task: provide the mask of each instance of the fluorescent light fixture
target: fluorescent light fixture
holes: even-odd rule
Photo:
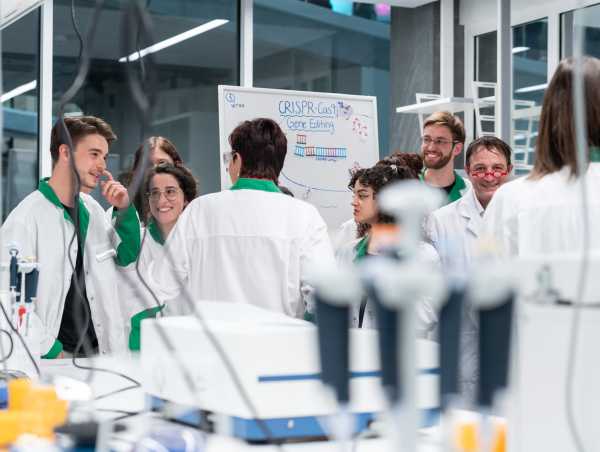
[[[17,87],[14,89],[1,95],[0,98],[0,103],[3,103],[11,99],[29,91],[36,89],[37,85],[37,79]]]
[[[127,57],[123,57],[118,60],[120,62],[135,61],[151,53],[154,53],[174,45],[198,35],[219,27],[229,22],[229,20],[221,19],[215,19],[204,24],[159,42],[153,45],[133,53]]]
[[[523,52],[530,50],[530,47],[522,46],[517,46],[519,47],[515,47],[512,49],[512,53],[515,54]]]
[[[515,93],[526,93],[530,92],[541,91],[547,88],[548,84],[549,83],[544,83],[542,84],[529,86],[521,88],[515,90]]]

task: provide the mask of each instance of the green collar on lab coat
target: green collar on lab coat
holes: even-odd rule
[[[466,188],[466,184],[463,178],[455,171],[454,172],[455,180],[453,185],[447,197],[447,205],[461,198],[462,194],[461,192]],[[425,167],[419,175],[419,179],[425,183],[425,174],[426,170]]]
[[[591,146],[593,147],[590,147],[590,153],[589,158],[590,162],[600,162],[600,147],[595,146]]]
[[[276,192],[281,193],[281,192],[275,183],[271,180],[248,178],[239,178],[235,184],[231,188],[231,190],[239,190],[246,189],[263,191],[270,192]]]
[[[355,247],[355,255],[354,260],[355,262],[360,260],[364,258],[367,254],[369,242],[369,235],[367,234],[359,241]]]
[[[47,200],[61,209],[62,209],[65,220],[74,223],[68,212],[64,208],[60,200],[52,188],[48,183],[49,178],[44,178],[39,181],[38,189]],[[85,243],[85,240],[89,223],[89,212],[80,198],[78,196],[79,208],[78,210],[79,214],[79,222],[82,242]]]
[[[155,241],[161,245],[164,245],[164,240],[161,233],[160,229],[154,220],[150,220],[147,227],[150,234]]]

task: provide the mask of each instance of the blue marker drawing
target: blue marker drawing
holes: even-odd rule
[[[348,190],[340,190],[324,188],[312,186],[307,185],[297,181],[290,178],[282,171],[280,175],[292,184],[306,189],[310,191],[311,190],[326,192],[341,193],[348,193]]]
[[[234,94],[231,92],[227,92],[225,95],[225,99],[228,103],[233,104],[237,101],[236,100],[235,94]]]

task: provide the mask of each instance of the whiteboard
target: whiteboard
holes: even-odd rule
[[[220,153],[231,152],[228,136],[243,121],[263,117],[272,119],[278,123],[287,137],[288,148],[284,166],[279,179],[280,184],[290,189],[296,197],[312,204],[318,209],[330,229],[335,228],[352,217],[351,193],[347,188],[352,168],[373,166],[379,159],[376,97],[242,87],[220,85],[218,89],[220,144]],[[221,189],[228,189],[232,184],[221,157]]]

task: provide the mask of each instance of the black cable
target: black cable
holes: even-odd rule
[[[0,363],[3,363],[6,367],[6,363],[11,356],[13,352],[14,348],[14,342],[12,337],[9,331],[4,329],[0,329],[0,333],[5,333],[8,338],[10,343],[10,347],[8,352],[5,352],[3,348],[4,346],[3,344],[1,345],[2,349],[1,351],[3,356],[0,360]],[[0,344],[2,340],[0,337]]]
[[[125,392],[130,390],[139,388],[140,386],[139,384],[136,384],[128,386],[97,396],[92,400],[97,401],[111,396]]]
[[[78,56],[78,62],[81,61],[82,52],[83,46],[83,38],[81,34],[77,23],[75,9],[75,0],[71,0],[71,20],[73,28],[76,34],[80,44]]]
[[[59,125],[61,134],[61,141],[66,143],[70,151],[69,165],[72,174],[73,190],[73,217],[74,230],[67,251],[69,262],[75,278],[71,278],[74,285],[75,299],[78,299],[85,314],[85,328],[82,328],[79,316],[75,314],[74,318],[81,335],[73,354],[72,361],[74,367],[90,371],[85,381],[89,384],[95,371],[107,373],[118,376],[134,383],[136,388],[142,385],[138,381],[122,373],[113,370],[79,364],[76,360],[83,346],[85,355],[91,355],[86,339],[85,333],[88,329],[91,319],[86,305],[82,288],[82,281],[77,278],[75,265],[72,260],[71,251],[76,238],[80,232],[79,207],[81,181],[74,162],[74,154],[75,148],[68,129],[64,121],[64,109],[67,103],[71,101],[83,85],[89,71],[90,63],[89,45],[93,40],[104,1],[96,0],[95,8],[85,41],[78,31],[77,23],[75,17],[74,2],[72,2],[72,16],[74,28],[80,39],[80,51],[79,70],[73,83],[61,98],[57,125]],[[78,275],[83,279],[84,275]]]
[[[209,340],[233,381],[237,391],[250,412],[251,416],[255,419],[259,428],[268,441],[275,442],[275,437],[267,424],[258,415],[257,409],[243,385],[238,374],[224,349],[200,312],[196,310],[192,297],[184,283],[177,274],[178,282],[182,291],[185,301],[193,315],[198,321]],[[150,120],[155,100],[155,90],[152,85],[154,81],[153,75],[155,71],[151,70],[146,73],[150,76],[149,97],[144,91],[141,83],[133,75],[133,73],[128,61],[125,65],[129,87],[131,91],[135,106],[137,107],[142,119],[142,131],[146,130]],[[138,19],[137,25],[149,40],[153,42],[152,35],[152,24],[146,11],[142,10],[137,2],[131,1],[130,7],[123,23],[124,49],[124,55],[130,55],[131,31],[134,27],[134,16]],[[143,176],[140,171],[137,178],[135,174],[132,178],[132,182],[129,188],[130,192],[136,193]],[[169,248],[165,247],[165,254],[171,267],[175,267]],[[148,58],[148,62],[153,66],[153,58],[151,53],[144,57]],[[281,444],[275,443],[277,447],[281,449]],[[145,152],[142,158],[148,158]]]
[[[590,216],[588,207],[589,203],[587,189],[587,177],[589,149],[585,97],[584,59],[583,54],[583,26],[576,26],[574,32],[574,52],[575,58],[572,76],[573,113],[575,129],[575,138],[576,160],[581,191],[581,211],[583,219],[581,266],[575,300],[573,306],[573,314],[571,323],[568,350],[565,389],[565,396],[567,427],[576,448],[580,452],[584,452],[584,442],[576,422],[573,395],[575,384],[575,371],[577,360],[577,354],[580,324],[589,267],[590,253]]]

